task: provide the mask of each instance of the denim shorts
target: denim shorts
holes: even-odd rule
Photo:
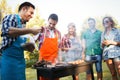
[[[119,56],[115,58],[112,59],[115,61],[120,61],[120,56]]]
[[[95,56],[91,55],[93,56],[87,55],[86,54],[86,59],[85,57],[86,61],[97,60],[97,62],[95,62],[96,71],[99,73],[102,72],[102,55],[93,55]],[[87,74],[90,74],[90,71],[87,71]]]

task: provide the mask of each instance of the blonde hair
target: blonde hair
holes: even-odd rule
[[[68,30],[71,25],[74,29],[75,28],[76,31],[76,27],[75,24],[71,22],[72,23],[69,23],[67,27],[68,27]],[[76,37],[76,32],[75,30],[74,37]],[[67,33],[68,37],[70,36],[68,31],[68,35]]]

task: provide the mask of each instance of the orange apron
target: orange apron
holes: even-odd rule
[[[39,60],[45,59],[43,60],[49,61],[53,63],[54,63],[56,58],[57,58],[58,54],[58,38],[56,37],[54,38],[45,38],[43,43],[42,44],[41,48],[40,49],[40,53]]]
[[[55,63],[55,61],[58,55],[58,37],[52,38],[46,38],[44,35],[44,40],[40,49],[39,60],[45,59],[43,60],[49,61],[53,63]],[[46,78],[40,77],[40,80],[48,80],[50,79]]]

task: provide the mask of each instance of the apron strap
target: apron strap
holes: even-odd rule
[[[45,28],[43,39],[43,43],[45,39],[47,34],[47,30]],[[58,32],[56,31],[54,31],[55,35],[55,37],[59,38],[58,37]]]
[[[18,28],[22,28],[22,25],[20,17],[17,13],[16,15],[18,26]]]

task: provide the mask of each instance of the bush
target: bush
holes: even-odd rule
[[[26,59],[26,66],[27,68],[30,67],[38,61],[38,55],[39,57],[38,52],[39,51],[35,51],[32,53],[28,52],[24,52],[26,53],[24,54],[28,56],[24,59]]]

